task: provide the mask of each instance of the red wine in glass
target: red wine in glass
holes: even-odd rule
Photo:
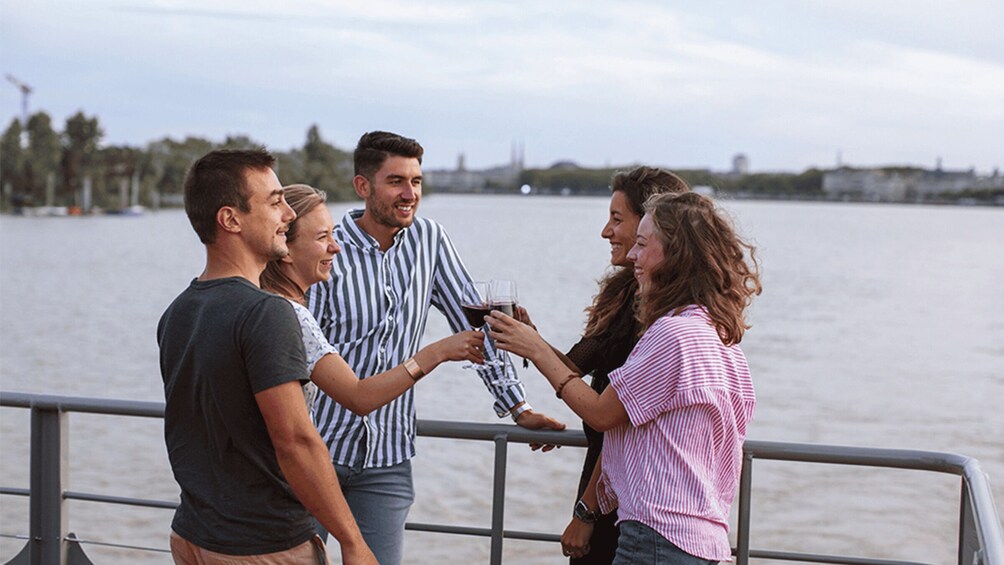
[[[473,281],[464,284],[462,291],[461,302],[461,307],[466,319],[472,328],[484,331],[485,320],[484,317],[490,313],[490,298],[491,284],[487,281]],[[462,367],[468,369],[475,369],[484,367],[484,365],[477,365],[472,363],[468,363]]]
[[[490,311],[500,311],[511,317],[515,316],[515,310],[516,302],[492,302],[490,306]]]
[[[469,324],[476,329],[481,329],[485,323],[484,317],[489,314],[492,309],[490,306],[483,304],[462,304],[462,309]]]
[[[515,307],[518,301],[518,294],[516,281],[501,279],[491,281],[491,301],[490,301],[492,309],[500,311],[511,317],[515,315]]]
[[[490,306],[492,310],[500,311],[511,317],[515,317],[515,310],[518,299],[518,292],[516,282],[512,280],[504,279],[491,280],[490,301]],[[495,383],[505,385],[514,382],[518,382],[518,380],[510,376],[508,370],[505,369],[505,363],[509,358],[505,354],[501,365],[505,374],[502,378],[496,380]]]

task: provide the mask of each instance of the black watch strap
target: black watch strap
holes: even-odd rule
[[[590,511],[585,503],[581,499],[574,505],[573,516],[583,522],[590,524],[595,523],[598,517],[598,512]]]

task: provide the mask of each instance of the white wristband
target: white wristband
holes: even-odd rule
[[[512,410],[510,414],[514,422],[517,422],[519,416],[524,412],[529,411],[533,409],[529,403],[524,401],[522,404]]]

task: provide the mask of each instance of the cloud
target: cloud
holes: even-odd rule
[[[1000,159],[987,148],[1003,127],[1004,56],[988,31],[1003,9],[979,0],[966,0],[952,11],[928,1],[867,3],[862,0],[750,4],[715,1],[683,6],[636,0],[622,3],[405,1],[237,1],[75,2],[56,0],[33,7],[13,3],[1,24],[0,47],[13,63],[8,70],[38,88],[32,102],[58,115],[82,108],[108,121],[109,139],[140,144],[153,132],[207,135],[240,129],[277,147],[302,143],[302,130],[315,121],[338,139],[353,141],[360,131],[379,125],[454,142],[439,153],[467,152],[471,166],[487,164],[516,137],[527,142],[529,159],[547,162],[566,157],[589,163],[608,159],[630,161],[649,159],[653,147],[689,164],[725,161],[737,149],[749,153],[754,162],[778,168],[804,166],[839,147],[868,151],[871,159],[926,159],[939,146],[952,146],[986,169]],[[8,88],[0,99],[10,116],[18,111],[16,92]]]

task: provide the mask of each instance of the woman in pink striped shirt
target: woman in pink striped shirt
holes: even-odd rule
[[[746,360],[738,345],[747,327],[744,312],[761,288],[754,248],[737,235],[730,222],[709,199],[694,193],[656,195],[647,202],[634,247],[629,254],[641,290],[637,316],[644,333],[623,366],[610,374],[611,385],[601,395],[592,390],[532,328],[498,312],[490,317],[491,334],[500,348],[531,359],[556,390],[556,394],[590,426],[606,433],[601,460],[583,499],[590,512],[618,510],[620,533],[614,564],[697,564],[731,560],[727,517],[737,489],[747,425],[752,418],[755,396]],[[573,555],[582,549],[568,548]]]

